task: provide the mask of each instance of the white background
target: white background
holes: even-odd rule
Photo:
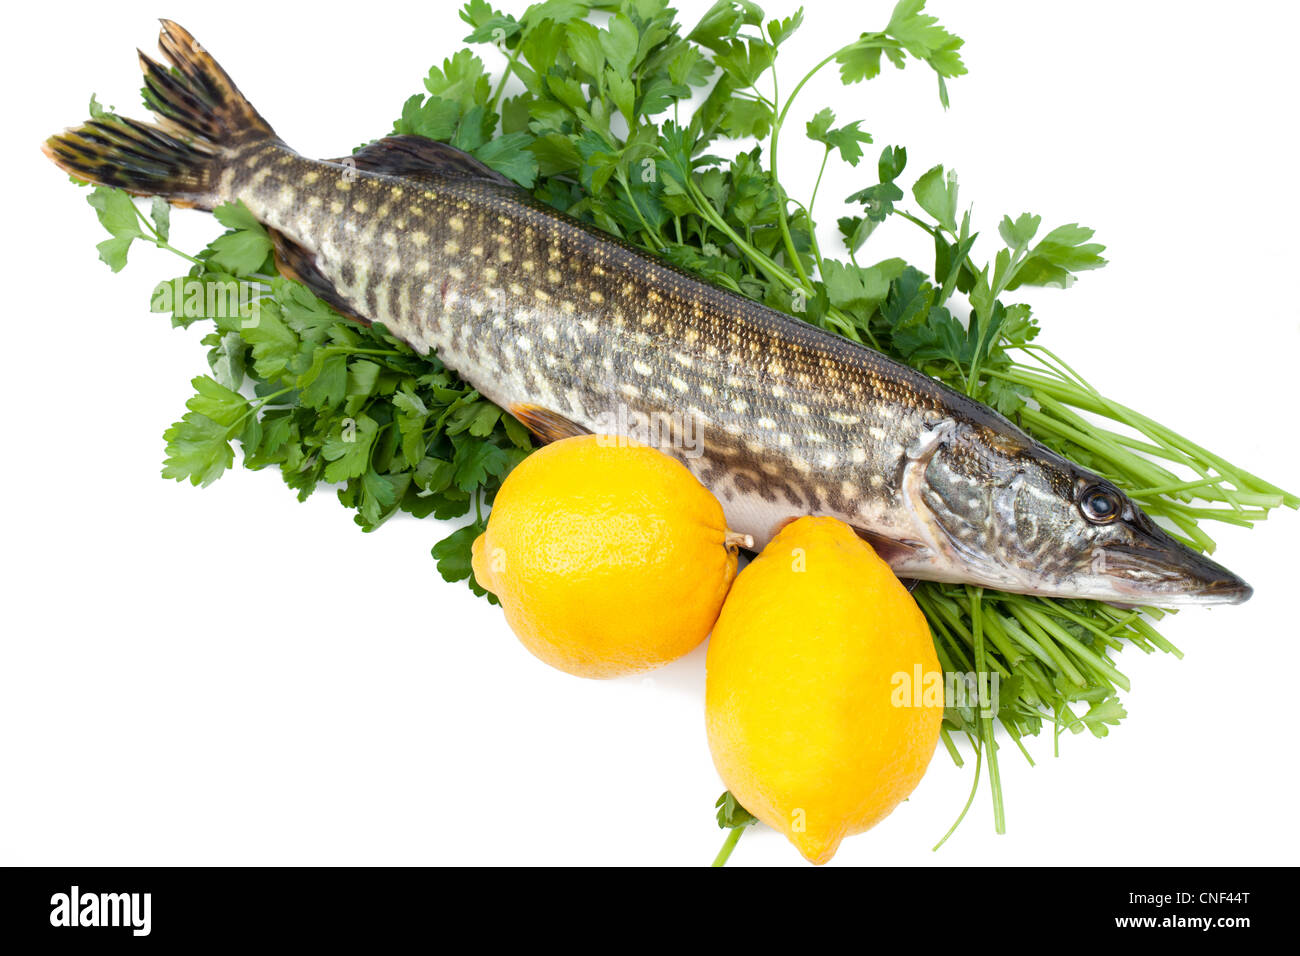
[[[151,285],[181,270],[165,253],[136,247],[126,272],[115,276],[95,258],[101,231],[82,195],[37,152],[41,138],[84,117],[89,94],[138,116],[136,46],[153,50],[157,13],[182,21],[215,54],[286,141],[308,155],[335,155],[384,132],[432,63],[462,46],[453,3],[416,4],[400,15],[355,6],[172,2],[22,5],[3,36],[7,309],[3,322],[3,642],[0,646],[0,864],[704,864],[722,841],[711,806],[722,787],[711,765],[702,724],[704,649],[647,678],[588,682],[547,669],[520,648],[497,610],[438,578],[427,550],[448,528],[403,517],[365,536],[327,490],[300,506],[275,473],[235,471],[205,491],[159,478],[163,429],[183,412],[191,377],[206,371],[200,330],[176,331],[146,309]],[[1300,19],[1294,4],[932,2],[932,11],[965,40],[970,75],[951,82],[952,111],[940,110],[929,70],[918,65],[845,89],[830,68],[806,90],[783,142],[782,171],[806,199],[821,149],[802,145],[802,122],[824,104],[910,152],[908,183],[936,161],[955,167],[986,237],[1002,214],[1036,211],[1048,226],[1077,220],[1096,227],[1113,263],[1067,291],[1030,294],[1053,345],[1102,388],[1274,481],[1299,488],[1294,417],[1297,345],[1294,42]],[[971,778],[941,751],[915,796],[872,832],[846,841],[834,864],[1088,864],[1292,862],[1297,846],[1294,804],[1295,513],[1285,512],[1251,533],[1224,527],[1218,557],[1257,587],[1246,606],[1183,612],[1165,628],[1187,659],[1124,652],[1119,665],[1133,680],[1128,720],[1106,740],[1071,736],[1053,760],[1049,736],[1030,743],[1040,765],[1030,769],[1012,746],[1001,751],[1009,833],[994,836],[986,787],[956,836],[937,854],[929,849],[962,807]],[[804,29],[784,48],[784,91],[825,53],[888,20],[890,3],[813,3]],[[779,835],[747,833],[732,865],[803,865]],[[824,182],[817,217],[833,229],[837,199],[874,180],[874,151],[862,168]],[[925,266],[930,249],[900,223],[873,236],[868,259],[903,253]],[[174,242],[194,249],[217,233],[208,216],[177,213]],[[680,0],[689,25],[707,4]]]

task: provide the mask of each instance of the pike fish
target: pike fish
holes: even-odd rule
[[[552,209],[466,153],[417,136],[389,136],[342,160],[307,159],[282,142],[210,55],[180,26],[164,19],[159,44],[172,69],[140,54],[154,124],[105,116],[47,139],[43,150],[61,169],[82,180],[205,210],[239,199],[272,233],[279,267],[348,317],[381,322],[420,354],[434,353],[484,395],[511,412],[544,440],[589,432],[645,439],[680,459],[721,500],[730,527],[762,546],[785,522],[810,514],[834,516],[858,530],[902,577],[973,584],[1037,595],[1155,605],[1240,603],[1252,594],[1244,580],[1169,536],[1115,485],[1051,451],[992,410],[887,357],[692,276],[596,228]]]

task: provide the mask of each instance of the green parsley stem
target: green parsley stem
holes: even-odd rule
[[[202,260],[186,253],[170,244],[169,242],[156,238],[153,241],[156,246],[171,252],[182,258],[187,260],[196,265],[204,265]]]
[[[138,206],[132,203],[132,208],[140,222],[150,234],[149,241],[159,248],[166,250],[197,265],[203,265],[201,260],[171,245],[168,241],[163,239],[161,235],[150,219],[142,213]]]
[[[235,420],[227,430],[226,435],[232,435],[236,434],[240,425],[251,415],[256,413],[275,398],[293,391],[293,387],[286,387],[277,391],[261,397],[257,401],[249,403],[249,407]]]
[[[623,188],[628,200],[643,228],[642,235],[647,239],[647,244],[652,246],[656,250],[662,252],[665,245],[656,230],[652,228],[645,218],[638,204],[621,165],[615,174],[615,178]]]
[[[994,727],[992,718],[982,711],[979,715],[979,725],[985,748],[988,752],[988,769],[994,809],[995,831],[1000,834],[1005,833],[1005,813],[996,751],[997,745],[994,739]],[[970,599],[976,674],[982,679],[988,672],[984,641],[982,603],[983,588],[967,585],[966,591]]]
[[[968,733],[967,737],[975,751],[976,761],[971,789],[968,798],[959,815],[945,834],[932,848],[932,852],[937,851],[953,834],[966,816],[972,805],[978,790],[979,783],[981,776],[983,748],[978,741]]]
[[[711,864],[712,867],[724,867],[746,827],[742,826],[737,826],[731,828],[724,842],[717,855]]]
[[[805,207],[805,213],[807,218],[810,223],[814,222],[812,216],[812,212],[823,177],[831,152],[831,147],[827,146],[824,152],[822,160],[807,207]]]
[[[1027,613],[1024,607],[1017,602],[1003,601],[1005,605],[1026,632],[1038,641],[1040,647],[1052,660],[1053,668],[1077,687],[1085,687],[1088,681],[1052,638],[1050,634],[1041,627],[1037,618]]]
[[[1075,374],[1074,378],[1079,384],[1057,381],[1031,370],[1021,369],[1014,367],[1003,374],[1009,380],[1033,387],[1061,399],[1082,410],[1112,418],[1140,431],[1155,440],[1162,440],[1190,457],[1216,469],[1235,484],[1245,484],[1253,486],[1255,490],[1281,496],[1286,507],[1300,509],[1300,498],[1228,462],[1219,456],[1126,406],[1102,397]],[[1029,346],[1022,349],[1046,352],[1042,347]]]
[[[959,751],[952,739],[947,727],[941,725],[940,732],[940,738],[955,765],[959,768],[964,766],[964,762]]]
[[[777,204],[778,222],[787,259],[797,274],[799,282],[806,290],[811,291],[811,283],[793,243],[793,239],[789,229],[788,215],[786,207],[788,199],[778,174],[778,142],[781,127],[791,101],[787,102],[773,122],[769,149],[772,181],[779,195]],[[779,100],[778,82],[774,55],[772,69],[773,96],[771,107],[775,114]],[[798,93],[798,86],[790,100]]]
[[[1210,476],[1202,478],[1178,482],[1173,482],[1158,486],[1147,487],[1128,491],[1131,496],[1151,496],[1172,495],[1176,493],[1215,486],[1224,479],[1220,476]],[[1279,506],[1281,502],[1281,496],[1260,495],[1251,495],[1251,503],[1259,503],[1270,502],[1273,507]],[[1190,500],[1189,496],[1181,495],[1182,500]]]
[[[771,279],[789,288],[794,288],[798,286],[775,262],[744,239],[723,219],[693,181],[688,181],[686,185],[687,190],[702,217],[711,225],[730,239],[744,255],[756,265]]]
[[[761,103],[775,111],[776,105],[774,102],[756,90],[751,91],[741,90],[737,90],[732,93],[733,98]]]
[[[999,714],[999,722],[1007,734],[1013,741],[1027,762],[1032,767],[1037,765],[1023,742],[1022,735],[1016,727],[1015,724],[1002,719]]]
[[[786,205],[786,197],[778,175],[778,163],[779,135],[791,106],[799,93],[809,80],[842,51],[838,50],[817,64],[798,82],[773,122],[769,148],[771,178],[780,194],[780,200],[777,204],[778,222],[787,258],[797,273],[801,284],[811,290],[811,284],[798,254],[795,249],[789,227]],[[775,91],[775,70],[773,70],[774,86]],[[773,107],[775,110],[775,94]]]
[[[707,222],[724,235],[770,279],[792,290],[804,288],[800,283],[767,256],[738,234],[717,212],[693,181],[687,181],[686,188],[699,213]],[[826,315],[846,337],[861,342],[857,327],[838,308],[830,307]],[[867,331],[872,344],[876,344],[874,337]]]
[[[373,349],[355,348],[351,346],[326,346],[317,350],[329,354],[338,354],[384,356],[403,356],[401,352],[394,350]]]
[[[937,234],[942,235],[944,231],[942,227],[938,225],[933,226],[906,210],[896,208],[892,213],[916,225],[933,237]],[[973,264],[968,256],[967,262],[973,266]]]
[[[507,57],[507,61],[501,77],[488,105],[490,111],[495,111],[502,95],[507,82],[513,72],[521,53],[523,44],[521,35],[520,41]]]
[[[1027,606],[1027,601],[1023,613],[1037,623],[1063,646],[1072,652],[1075,657],[1106,678],[1113,684],[1126,691],[1131,689],[1129,680],[1108,661],[1091,650],[1066,629],[1058,624],[1047,615],[1032,607]]]
[[[1196,497],[1230,504],[1240,520],[1259,520],[1271,506],[1300,507],[1300,498],[1235,466],[1155,422],[1109,400],[1096,400],[1089,392],[1050,380],[1046,377],[1014,366],[985,374],[1030,387],[1043,410],[1021,409],[1022,415],[1034,425],[1106,456],[1142,484],[1158,490],[1143,495],[1166,494],[1160,489],[1181,484],[1177,476],[1147,460],[1122,451],[1121,445],[1187,467],[1202,476],[1186,485],[1199,491]],[[1157,446],[1104,429],[1098,429],[1065,405],[1118,421],[1161,443]],[[1218,520],[1242,523],[1222,508],[1203,513]],[[1248,504],[1264,510],[1247,511]]]
[[[824,273],[824,263],[818,241],[816,237],[815,230],[810,229],[808,234],[809,238],[811,251],[815,260],[819,274]],[[811,215],[811,207],[805,207],[797,200],[790,200],[802,210],[806,219],[809,223],[813,222]]]

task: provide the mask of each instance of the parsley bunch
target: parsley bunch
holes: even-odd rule
[[[373,530],[398,511],[450,520],[474,512],[475,520],[434,547],[440,570],[451,581],[469,578],[469,545],[484,526],[483,505],[491,500],[503,477],[533,448],[529,433],[519,422],[485,399],[432,356],[421,357],[378,324],[363,326],[339,316],[302,285],[275,274],[270,236],[242,205],[219,206],[214,215],[228,230],[193,257],[168,244],[168,206],[156,199],[147,219],[125,193],[99,186],[87,197],[112,237],[99,245],[101,256],[115,271],[123,267],[132,241],[147,241],[176,253],[192,264],[184,275],[158,283],[150,310],[169,313],[175,327],[207,321],[208,373],[195,378],[186,414],[166,431],[163,476],[207,486],[234,464],[233,442],[239,443],[246,468],[278,467],[286,484],[304,501],[321,483],[337,487],[339,501],[356,512],[354,520],[365,531]],[[493,598],[470,580],[477,594]]]
[[[838,223],[839,248],[822,249],[813,214],[825,168],[832,158],[858,169],[874,141],[859,118],[843,123],[827,108],[804,120],[803,133],[825,149],[808,199],[789,195],[778,174],[780,137],[789,131],[794,101],[811,78],[834,63],[845,85],[869,81],[888,64],[930,69],[946,108],[948,81],[965,73],[960,40],[924,11],[924,0],[899,0],[887,24],[832,51],[781,97],[776,67],[779,51],[798,31],[804,15],[768,20],[752,0],[721,0],[687,33],[665,0],[543,0],[516,16],[472,0],[459,13],[472,32],[464,39],[502,58],[495,75],[471,49],[459,50],[429,71],[423,90],[404,102],[392,132],[427,136],[465,149],[550,204],[721,285],[906,362],[1004,413],[1043,443],[1117,483],[1191,547],[1213,551],[1207,520],[1249,526],[1277,506],[1300,507],[1300,500],[1094,389],[1061,358],[1037,343],[1039,320],[1013,293],[1025,286],[1068,286],[1079,273],[1105,265],[1091,229],[1071,222],[1048,228],[1030,212],[1000,219],[991,261],[976,259],[977,232],[953,172],[939,164],[912,178],[905,147],[886,145]],[[167,206],[156,199],[147,217],[122,193],[96,188],[89,198],[112,237],[100,245],[101,258],[120,270],[132,241],[150,241],[190,262],[186,277],[201,288],[250,288],[251,315],[172,309],[174,325],[207,319],[210,373],[195,379],[187,414],[168,430],[164,475],[207,485],[232,465],[237,441],[247,468],[277,467],[302,499],[323,482],[334,486],[363,529],[372,530],[398,510],[448,519],[474,512],[474,521],[433,548],[445,578],[470,581],[469,548],[501,479],[532,447],[523,428],[431,357],[421,358],[378,326],[362,327],[338,316],[302,286],[274,274],[267,235],[241,206],[216,210],[227,231],[194,257],[167,244]],[[949,706],[941,738],[957,765],[964,763],[954,735],[966,736],[977,761],[971,799],[987,765],[998,832],[1004,829],[995,724],[1029,760],[1024,738],[1042,731],[1105,734],[1125,716],[1118,694],[1130,688],[1114,657],[1124,645],[1179,654],[1156,628],[1163,611],[1006,594],[969,586],[921,583],[913,593],[929,620],[945,671],[1000,676],[997,713],[970,706]],[[893,216],[925,232],[934,245],[933,262],[866,258],[874,230]],[[753,818],[726,793],[719,801],[719,826],[733,828],[720,862]],[[751,144],[728,160],[709,153],[712,143],[737,140]]]

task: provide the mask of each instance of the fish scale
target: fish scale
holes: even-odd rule
[[[939,390],[919,375],[914,385],[900,381],[897,368],[873,368],[870,353],[842,348],[831,337],[801,334],[803,324],[716,289],[540,206],[522,201],[516,191],[478,181],[413,191],[380,175],[362,173],[348,183],[334,167],[318,187],[342,193],[345,217],[359,204],[379,217],[387,195],[402,189],[386,218],[406,220],[430,241],[403,244],[400,272],[427,275],[391,308],[391,295],[376,305],[358,291],[339,288],[357,313],[375,316],[422,352],[431,351],[503,407],[543,406],[592,431],[625,408],[624,419],[662,414],[691,422],[700,435],[703,454],[694,457],[671,433],[666,450],[682,459],[737,517],[735,529],[764,541],[791,509],[832,514],[854,523],[897,512],[895,476],[908,445],[925,426],[923,411],[939,409]],[[337,274],[336,254],[346,257],[373,284],[386,285],[383,249],[368,241],[322,243],[313,236],[309,217],[301,217],[305,227],[293,239],[319,255],[324,272]],[[289,232],[303,201],[282,209],[274,186],[235,194],[274,228]]]
[[[1171,538],[1114,485],[1038,443],[995,411],[886,356],[707,282],[537,201],[491,169],[455,148],[413,136],[387,137],[341,160],[309,160],[286,146],[206,51],[177,24],[164,20],[159,43],[173,70],[140,55],[155,125],[118,117],[94,119],[45,142],[46,155],[75,178],[204,209],[239,199],[273,233],[279,266],[340,311],[364,322],[380,321],[422,355],[431,353],[545,439],[589,431],[621,437],[645,438],[681,460],[721,500],[730,526],[762,546],[787,521],[804,514],[832,515],[854,527],[903,575],[1045,595],[1160,604],[1240,602],[1252,592],[1241,578]]]
[[[908,446],[925,426],[925,410],[939,410],[941,393],[931,380],[826,336],[802,334],[807,325],[720,290],[534,202],[500,183],[471,180],[424,184],[301,157],[284,146],[259,147],[255,164],[234,164],[226,198],[241,200],[258,219],[311,253],[354,313],[380,321],[424,355],[431,351],[503,408],[543,406],[594,432],[602,421],[659,415],[690,421],[700,438],[701,455],[680,446],[680,434],[670,432],[664,450],[680,458],[722,501],[736,530],[765,542],[782,520],[796,513],[823,513],[879,528],[898,510],[895,476]]]

